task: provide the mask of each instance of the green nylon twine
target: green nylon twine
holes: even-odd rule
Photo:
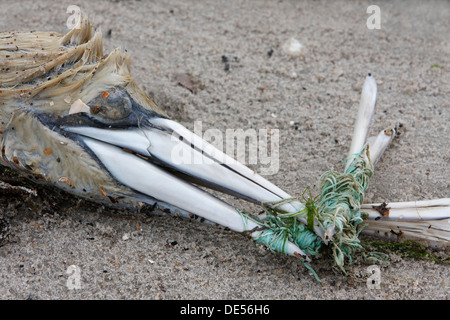
[[[317,203],[318,213],[317,217],[319,226],[327,233],[331,234],[330,245],[335,264],[343,270],[346,258],[351,264],[352,263],[356,253],[362,249],[359,238],[359,235],[362,230],[359,226],[363,221],[363,217],[360,208],[364,198],[364,194],[368,186],[369,179],[373,174],[373,167],[368,152],[368,148],[366,145],[361,152],[355,155],[351,155],[344,161],[345,172],[341,173],[331,170],[324,173],[319,181],[319,187],[320,195]]]
[[[359,210],[364,199],[364,194],[368,186],[369,179],[373,174],[373,166],[370,160],[367,144],[360,153],[349,156],[344,162],[345,169],[343,173],[332,170],[325,172],[319,180],[319,196],[314,199],[311,195],[307,200],[304,195],[309,189],[305,190],[302,197],[306,204],[299,212],[288,213],[278,208],[283,204],[294,201],[302,201],[298,198],[286,199],[276,202],[262,203],[266,216],[264,220],[253,218],[265,227],[255,241],[264,244],[273,251],[285,253],[286,244],[288,240],[294,243],[309,256],[319,256],[323,249],[327,249],[335,264],[345,273],[344,265],[347,261],[350,265],[354,260],[357,253],[364,250],[359,239],[359,235],[363,228],[364,213]],[[314,230],[318,228],[324,232],[323,238],[316,234]],[[318,278],[313,270],[305,264],[314,274]],[[242,217],[250,218],[246,214]],[[368,257],[364,253],[362,257]]]

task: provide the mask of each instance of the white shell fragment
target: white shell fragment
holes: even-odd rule
[[[287,54],[291,56],[296,57],[302,55],[304,48],[302,44],[298,40],[294,38],[290,38],[289,40],[285,42],[282,46],[282,50]]]
[[[72,104],[69,110],[69,116],[70,114],[83,113],[90,113],[90,107],[88,106],[83,102],[79,99]]]

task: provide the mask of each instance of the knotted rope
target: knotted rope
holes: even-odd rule
[[[303,193],[302,197],[306,204],[299,212],[288,213],[278,208],[283,204],[294,201],[302,201],[298,198],[286,199],[281,201],[262,204],[266,215],[265,219],[252,218],[265,227],[255,241],[264,244],[273,251],[285,253],[286,244],[288,240],[294,243],[309,256],[318,256],[322,251],[327,249],[329,255],[333,258],[335,265],[345,272],[344,266],[346,262],[350,264],[354,261],[356,254],[364,248],[360,245],[359,235],[363,228],[362,224],[364,215],[360,210],[364,198],[364,194],[368,186],[369,179],[373,174],[373,166],[370,160],[367,144],[360,153],[349,156],[344,162],[344,172],[342,173],[332,170],[325,172],[319,180],[319,196],[313,199],[310,191],[310,196],[307,200],[304,195],[308,189]],[[319,236],[314,230],[322,230],[325,235]]]
[[[325,232],[325,238],[329,237],[331,249],[335,263],[342,269],[346,258],[351,264],[357,251],[362,249],[358,236],[362,230],[359,226],[363,220],[363,216],[360,210],[361,205],[364,199],[364,194],[368,186],[369,179],[373,174],[373,167],[368,154],[368,148],[367,146],[358,154],[349,156],[345,161],[344,165],[345,169],[343,174],[332,170],[325,172],[319,180],[319,185],[320,195],[317,203],[318,211],[317,219],[320,226]]]

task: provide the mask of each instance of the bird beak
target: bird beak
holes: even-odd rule
[[[191,183],[211,188],[257,203],[278,201],[292,197],[253,171],[216,148],[175,121],[160,117],[153,117],[146,120],[146,124],[141,126],[124,128],[85,126],[65,127],[64,130],[76,134],[97,157],[110,174],[121,183],[138,192],[166,203],[204,217],[217,223],[224,224],[224,221],[218,221],[208,213],[224,209],[221,201],[200,189],[195,187]],[[289,202],[277,208],[289,212],[296,212],[304,208],[300,202]],[[243,228],[240,221],[236,226],[236,230]],[[233,207],[234,215],[236,211]]]

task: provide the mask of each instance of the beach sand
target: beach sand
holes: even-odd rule
[[[377,165],[365,198],[365,202],[408,201],[449,197],[450,129],[450,4],[446,1],[379,1],[381,29],[368,29],[367,24],[369,2],[365,1],[128,1],[80,1],[76,3],[103,31],[105,53],[122,46],[132,57],[132,73],[135,79],[170,116],[192,130],[201,121],[202,130],[216,129],[225,135],[227,129],[279,130],[279,156],[271,162],[273,173],[265,177],[292,195],[300,195],[307,186],[316,192],[317,182],[322,173],[333,168],[340,170],[349,148],[363,80],[370,71],[378,83],[377,109],[370,134],[400,125],[400,134]],[[311,264],[323,282],[318,283],[299,259],[271,252],[238,233],[168,215],[156,216],[107,208],[76,199],[61,192],[40,187],[3,170],[1,180],[38,190],[38,195],[2,194],[0,215],[9,226],[9,238],[0,248],[0,299],[378,299],[449,299],[450,270],[448,265],[406,257],[395,251],[390,252],[390,265],[380,267],[379,289],[368,286],[368,264],[358,262],[348,267],[346,276],[329,262],[315,261]],[[67,32],[68,7],[72,2],[32,1],[0,1],[0,31],[28,30]],[[299,56],[291,56],[282,47],[293,37],[303,45]],[[258,207],[228,197],[223,197],[244,211],[258,213]],[[194,88],[179,84],[179,74],[187,74],[195,80]],[[247,164],[259,173],[269,165],[259,162]],[[448,248],[432,251],[440,257],[448,256]],[[71,281],[79,274],[79,283]]]

